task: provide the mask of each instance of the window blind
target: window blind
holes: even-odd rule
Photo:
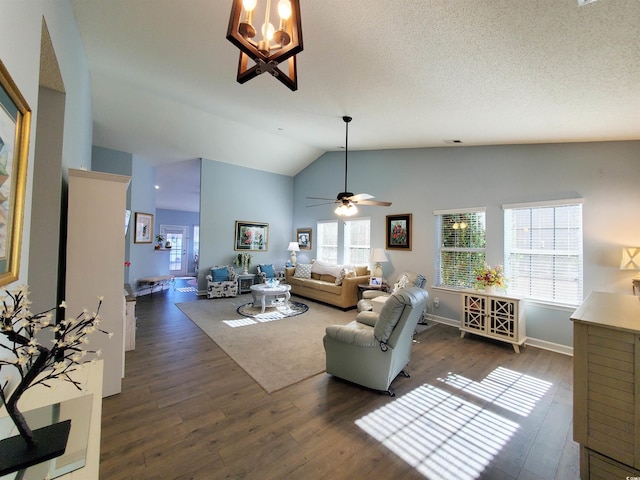
[[[555,204],[548,202],[532,204],[504,205],[505,227],[505,271],[509,288],[509,292],[536,300],[573,305],[581,304],[583,297],[583,262],[582,199],[576,199],[569,201],[560,201]]]
[[[370,256],[370,218],[360,218],[358,219],[349,219],[344,221],[344,263],[348,265],[368,265]]]
[[[337,219],[333,221],[329,221],[317,222],[317,259],[320,261],[332,264],[337,264],[338,242],[338,224]]]

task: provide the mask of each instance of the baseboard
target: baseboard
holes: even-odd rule
[[[547,341],[530,337],[527,337],[525,344],[528,347],[533,347],[542,349],[565,355],[573,356],[573,347],[568,346]],[[444,317],[441,317],[431,314],[425,316],[426,321],[431,321],[443,324],[457,328],[460,328],[460,321]]]

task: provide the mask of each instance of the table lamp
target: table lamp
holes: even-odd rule
[[[297,259],[296,252],[300,250],[298,242],[290,242],[288,247],[287,250],[291,252],[290,259],[291,265],[295,267]]]
[[[373,276],[381,278],[383,275],[382,268],[379,262],[388,262],[388,259],[383,248],[374,248],[371,254],[370,261],[375,264],[374,269]]]
[[[624,247],[622,250],[622,258],[620,266],[620,270],[631,270],[640,271],[640,247]],[[636,291],[636,287],[640,289],[640,274],[639,274],[632,278],[632,288],[634,295]]]

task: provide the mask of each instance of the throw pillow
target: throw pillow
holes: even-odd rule
[[[265,278],[274,278],[275,276],[275,271],[272,264],[265,264],[263,265],[259,265],[260,271],[265,274]]]
[[[408,281],[408,278],[406,274],[403,274],[397,281],[394,285],[394,288],[392,293],[394,293],[400,289],[405,287]]]
[[[298,278],[309,279],[311,278],[311,271],[312,265],[310,264],[296,264],[295,270],[294,277]]]
[[[346,272],[344,268],[342,268],[336,277],[335,284],[339,286],[342,285],[342,282],[346,275]]]
[[[211,275],[213,279],[213,282],[221,282],[228,281],[229,279],[229,273],[227,268],[225,267],[221,267],[223,268],[213,269],[211,271]]]

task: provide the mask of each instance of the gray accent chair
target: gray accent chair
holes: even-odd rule
[[[357,312],[373,311],[372,299],[381,296],[388,296],[399,289],[408,286],[415,286],[419,288],[425,288],[426,284],[426,279],[424,275],[418,273],[406,271],[402,273],[394,285],[392,290],[390,293],[377,289],[366,290],[362,292],[362,298],[358,301],[357,308]]]
[[[387,392],[390,396],[395,396],[389,384],[401,373],[408,377],[403,369],[409,362],[414,331],[428,300],[428,291],[414,286],[400,289],[389,297],[379,314],[375,314],[376,319],[375,324],[371,325],[355,320],[346,325],[336,325],[328,326],[323,341],[326,354],[326,369],[327,373],[371,389]]]

